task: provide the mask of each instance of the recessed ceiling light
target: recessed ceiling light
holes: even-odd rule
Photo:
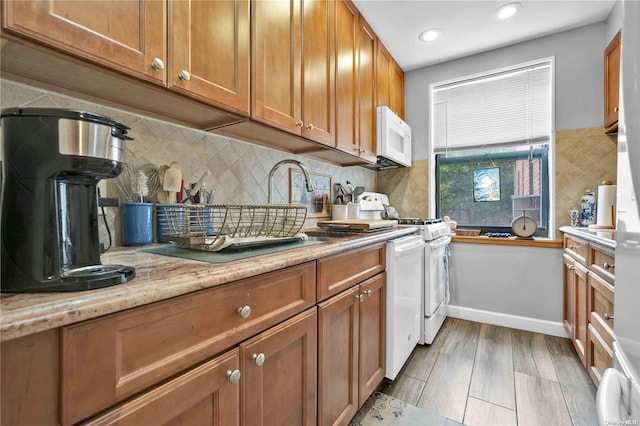
[[[498,19],[503,19],[501,20],[507,19],[513,16],[522,6],[522,4],[517,2],[513,2],[515,3],[509,3],[504,5],[497,10],[497,15]]]
[[[441,30],[436,28],[432,29],[430,29],[426,30],[419,34],[419,40],[427,42],[436,40],[441,34]]]

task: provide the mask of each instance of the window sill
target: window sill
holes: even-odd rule
[[[554,248],[562,248],[563,244],[562,240],[554,240],[537,238],[533,240],[517,239],[515,237],[507,238],[500,238],[481,236],[452,236],[452,243],[459,243],[481,244],[500,245],[523,246],[533,247]]]

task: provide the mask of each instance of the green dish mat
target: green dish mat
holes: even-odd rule
[[[250,248],[239,250],[226,250],[215,252],[184,248],[172,244],[141,248],[139,250],[144,252],[199,261],[216,264],[225,263],[258,256],[322,243],[324,241],[311,240],[287,243],[262,247]]]

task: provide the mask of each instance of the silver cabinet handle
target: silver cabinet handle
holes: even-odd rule
[[[373,290],[369,289],[366,291],[366,295],[370,298],[372,295],[372,291]]]
[[[618,112],[619,111],[619,107],[615,106],[617,107],[614,107],[613,111],[614,109],[614,112]]]
[[[189,72],[186,70],[182,70],[179,75],[179,78],[180,80],[189,81],[191,77]]]
[[[249,317],[251,313],[251,309],[249,306],[246,306],[242,307],[238,307],[237,310],[238,314],[243,318],[245,319]]]
[[[575,266],[571,265],[567,265],[567,269],[570,270],[574,270],[575,268]]]
[[[164,69],[165,65],[163,61],[159,58],[157,58],[157,57],[153,59],[152,64],[151,63],[152,68],[160,70]]]
[[[304,124],[303,123],[301,120],[297,121],[295,124],[296,126],[301,128],[301,126],[302,128]]]
[[[313,124],[308,124],[306,127],[306,129],[311,130],[315,129],[314,128]]]
[[[265,360],[265,356],[264,353],[260,353],[258,354],[254,353],[253,355],[252,353],[252,358],[257,366],[261,366],[263,365]]]
[[[363,154],[367,151],[364,149],[359,149],[359,153],[362,154]]]
[[[608,313],[604,313],[603,316],[604,320],[608,321],[609,320],[613,320],[614,318],[614,317],[612,314],[610,317]]]
[[[365,301],[364,300],[364,295],[360,294],[361,295],[357,295],[355,296],[357,300],[358,299],[361,302]]]
[[[613,264],[608,264],[606,261],[603,265],[603,268],[606,270],[611,269],[615,269],[615,265]]]
[[[578,246],[573,245],[568,247],[570,250],[574,250],[578,249]]]
[[[238,370],[229,370],[226,372],[226,376],[228,379],[229,383],[233,384],[237,384],[240,380],[241,376],[241,372]]]

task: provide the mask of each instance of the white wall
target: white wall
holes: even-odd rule
[[[429,158],[428,141],[429,84],[517,64],[555,55],[556,79],[556,130],[590,127],[602,125],[603,115],[603,66],[602,61],[604,49],[608,43],[606,37],[607,24],[602,22],[591,25],[471,56],[405,73],[405,102],[406,120],[412,128],[413,146],[413,158],[419,160]]]
[[[562,278],[562,249],[531,247],[518,247],[503,245],[485,245],[461,243],[453,243],[451,247],[450,268],[450,301],[454,316],[547,333],[563,335],[561,323],[562,319],[563,287]],[[515,322],[511,316],[524,317]],[[489,318],[485,317],[487,313],[491,314]]]
[[[615,35],[622,27],[622,5],[621,1],[617,1],[615,5],[610,14],[606,22],[607,23],[606,34],[606,41],[612,40]]]

